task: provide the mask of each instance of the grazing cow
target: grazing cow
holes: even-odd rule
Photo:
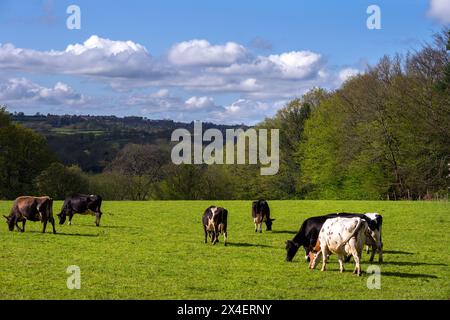
[[[226,209],[219,207],[212,206],[205,210],[202,221],[204,230],[205,239],[205,243],[207,243],[208,234],[210,236],[212,244],[215,245],[219,240],[219,236],[222,232],[224,236],[224,245],[227,246],[227,222],[228,212]]]
[[[355,262],[354,274],[361,275],[361,269],[360,262],[365,241],[368,224],[366,220],[358,217],[348,218],[343,218],[339,217],[337,218],[328,219],[323,225],[320,232],[319,238],[321,250],[315,257],[312,267],[314,269],[318,262],[320,254],[322,254],[323,263],[321,271],[325,271],[328,257],[331,253],[337,254],[341,273],[344,271],[344,258],[347,256],[352,255]]]
[[[267,201],[263,200],[257,200],[259,201],[254,201],[252,207],[252,215],[255,225],[255,232],[258,232],[258,228],[261,234],[262,232],[262,223],[265,222],[266,226],[266,231],[271,231],[272,229],[272,222],[276,219],[271,219],[270,216],[270,209],[268,204]]]
[[[51,222],[53,229],[53,233],[56,234],[55,224],[53,216],[53,199],[47,196],[39,197],[24,196],[18,198],[15,200],[9,217],[5,216],[10,231],[14,231],[14,226],[21,232],[25,232],[26,221],[41,221],[43,225],[43,234],[46,230],[47,222]],[[22,222],[22,228],[19,227],[18,222]]]
[[[383,219],[381,215],[377,213],[366,213],[365,216],[367,216],[372,222],[367,232],[368,232],[366,239],[366,250],[368,254],[371,246],[372,250],[370,258],[370,262],[373,262],[375,254],[378,250],[379,256],[379,262],[383,262],[383,254],[382,250],[383,246],[382,239],[382,223]]]
[[[73,224],[72,223],[72,219],[74,214],[90,215],[95,215],[96,219],[95,223],[98,228],[100,225],[100,221],[102,214],[101,210],[102,198],[97,195],[91,195],[75,194],[65,199],[65,201],[60,214],[58,214],[59,222],[61,225],[65,223],[67,215],[69,218],[69,225]]]
[[[309,218],[304,221],[299,231],[293,239],[286,241],[286,261],[292,261],[298,250],[302,245],[304,247],[306,254],[305,259],[310,263],[309,251],[316,245],[319,235],[321,229],[323,225],[327,219],[339,217],[358,217],[364,219],[368,224],[370,231],[378,232],[377,229],[377,221],[373,220],[367,216],[363,214],[351,213],[333,213],[327,215]],[[381,240],[381,229],[379,229],[379,237]],[[379,243],[380,241],[374,241]]]

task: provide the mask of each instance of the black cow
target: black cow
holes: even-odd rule
[[[25,227],[26,221],[41,221],[43,225],[43,233],[45,233],[47,224],[49,221],[52,225],[54,234],[56,234],[55,224],[53,216],[53,199],[47,196],[41,197],[24,196],[17,198],[14,202],[13,207],[9,216],[5,216],[10,231],[14,231],[14,226],[21,232],[25,232]],[[22,228],[18,227],[18,222],[22,222]]]
[[[227,222],[228,212],[226,209],[219,207],[211,206],[205,210],[202,220],[204,231],[205,239],[205,243],[207,243],[208,235],[210,236],[212,244],[214,245],[219,241],[218,237],[222,232],[224,236],[224,245],[227,246]]]
[[[371,233],[381,230],[377,220],[374,220],[367,216],[363,214],[353,213],[333,213],[327,215],[309,218],[304,221],[299,231],[293,239],[286,241],[286,261],[292,261],[298,250],[302,245],[304,247],[306,255],[306,260],[310,261],[309,253],[311,249],[315,247],[319,236],[320,231],[322,227],[326,220],[330,218],[343,217],[359,217],[367,221]]]
[[[96,219],[96,227],[100,226],[100,220],[102,215],[101,208],[102,200],[101,196],[93,195],[75,194],[65,199],[65,201],[60,214],[58,214],[59,222],[61,225],[65,223],[67,215],[69,218],[69,225],[73,224],[72,223],[72,219],[74,214],[81,214],[85,215],[89,214],[91,215],[95,215]]]
[[[272,222],[276,219],[271,219],[270,216],[270,209],[268,204],[267,201],[263,200],[257,200],[259,201],[254,201],[252,205],[252,215],[255,225],[255,232],[258,232],[258,227],[261,234],[262,232],[262,223],[265,222],[266,226],[266,231],[271,231],[272,229]]]

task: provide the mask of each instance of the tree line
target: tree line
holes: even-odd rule
[[[450,35],[447,30],[435,35],[433,42],[403,56],[384,57],[375,65],[370,67],[363,73],[348,80],[338,89],[333,91],[317,88],[290,102],[273,117],[264,120],[255,128],[280,129],[280,170],[276,176],[261,176],[258,165],[173,165],[170,160],[171,143],[129,143],[117,150],[112,159],[102,165],[102,172],[85,172],[76,165],[64,166],[50,150],[44,137],[13,122],[5,108],[0,108],[0,198],[13,198],[18,195],[35,193],[51,195],[56,199],[62,199],[68,194],[78,192],[101,194],[107,200],[192,199],[254,199],[263,197],[269,199],[386,199],[390,200],[411,199],[448,199],[450,151]]]

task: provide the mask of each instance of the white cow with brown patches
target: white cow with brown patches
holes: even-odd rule
[[[320,254],[323,258],[323,262],[322,271],[325,271],[328,256],[332,253],[337,254],[340,266],[340,272],[344,272],[344,260],[346,256],[352,255],[355,262],[355,267],[354,271],[358,276],[361,275],[361,269],[360,262],[366,238],[366,232],[368,228],[368,223],[363,219],[358,217],[348,218],[339,218],[328,219],[323,225],[319,235],[320,247],[321,251],[315,256],[312,268],[315,268],[318,262]]]

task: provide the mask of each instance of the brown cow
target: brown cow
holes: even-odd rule
[[[5,216],[10,231],[14,231],[14,226],[16,226],[17,230],[21,232],[25,232],[25,225],[27,220],[35,222],[37,221],[41,221],[43,225],[43,234],[46,230],[47,222],[51,222],[53,229],[53,233],[56,234],[55,225],[52,208],[53,206],[53,199],[47,196],[39,197],[23,196],[25,197],[20,197],[15,200],[9,217]],[[22,222],[22,228],[19,227],[18,222]]]

